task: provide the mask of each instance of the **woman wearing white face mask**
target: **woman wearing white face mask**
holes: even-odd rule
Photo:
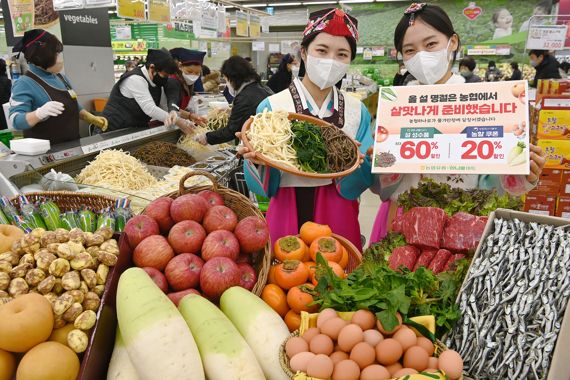
[[[396,48],[401,55],[407,69],[418,80],[410,83],[410,85],[427,84],[454,84],[465,83],[465,78],[450,71],[460,44],[459,39],[447,14],[439,6],[422,3],[409,6],[396,29],[394,39]],[[495,189],[500,193],[508,192],[513,195],[522,195],[535,187],[545,163],[544,153],[541,148],[531,144],[530,175],[446,175],[394,174],[378,176],[378,187],[374,190],[379,193],[383,202],[378,213],[371,238],[371,242],[378,241],[386,235],[392,220],[398,211],[397,199],[399,195],[417,185],[422,177],[428,177],[438,182],[465,189],[479,188],[488,189]]]
[[[372,144],[370,125],[370,115],[365,106],[358,100],[339,91],[335,86],[347,72],[350,63],[356,54],[356,42],[358,37],[357,20],[338,9],[325,9],[311,14],[301,45],[301,54],[306,70],[303,80],[295,78],[288,89],[268,98],[258,107],[257,111],[284,109],[289,112],[305,114],[320,118],[340,128],[347,134],[361,143],[360,149],[363,154]],[[372,183],[371,167],[369,159],[365,158],[360,168],[350,176],[334,181],[309,179],[281,172],[275,169],[260,165],[256,166],[255,154],[242,147],[241,152],[248,161],[243,165],[248,188],[258,194],[271,197],[267,218],[273,242],[286,235],[296,235],[303,222],[310,221],[329,225],[334,232],[347,238],[358,247],[362,247],[358,217],[359,206],[357,199]]]
[[[75,140],[79,140],[79,119],[95,125],[105,130],[108,124],[106,118],[95,116],[83,109],[77,100],[77,95],[73,90],[68,79],[61,73],[63,69],[63,44],[53,35],[44,30],[35,29],[26,32],[14,50],[23,53],[29,65],[29,71],[14,83],[10,103],[10,118],[15,129],[24,130],[24,137],[44,139],[50,140],[52,144]]]

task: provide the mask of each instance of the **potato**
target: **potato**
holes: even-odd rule
[[[59,295],[63,293],[64,291],[62,284],[61,278],[57,278],[56,276],[56,280],[54,286],[52,290],[53,292]]]
[[[64,320],[62,316],[56,316],[58,315],[54,316],[54,329],[58,329],[64,327],[67,323],[68,322]]]
[[[44,270],[45,271],[49,271],[49,267],[53,261],[57,258],[53,253],[46,251],[44,252],[40,252],[40,253],[36,255],[36,266],[40,269]]]
[[[81,276],[82,278],[85,282],[88,288],[90,289],[96,286],[97,284],[97,275],[95,271],[91,269],[85,269],[81,270]]]
[[[71,268],[75,269],[76,270],[81,270],[86,269],[90,267],[92,263],[92,258],[90,254],[86,252],[79,252],[75,257],[75,258],[70,261]]]
[[[29,270],[24,277],[29,286],[30,286],[34,287],[39,285],[46,277],[46,276],[45,272],[40,269],[36,268]]]
[[[114,231],[109,227],[102,227],[96,231],[95,234],[99,234],[99,235],[103,236],[104,239],[107,240],[111,239],[113,237]]]
[[[64,243],[69,241],[70,239],[71,241],[71,233],[65,229],[61,228],[59,228],[55,230],[55,232],[56,236],[59,243]]]
[[[49,269],[49,273],[57,277],[61,277],[67,273],[70,269],[70,265],[68,261],[62,258],[57,258],[50,264]]]
[[[90,310],[85,310],[77,317],[74,323],[75,328],[86,331],[90,330],[95,324],[97,319],[96,318],[96,314],[94,311]]]
[[[22,246],[23,242],[23,238],[17,240],[12,243],[11,250],[14,253],[18,255],[23,255],[24,253],[23,247]]]
[[[68,260],[68,261],[73,259],[76,255],[69,244],[70,243],[63,243],[59,245],[57,253],[58,257]]]
[[[23,278],[16,278],[12,280],[11,281],[8,290],[9,294],[13,297],[19,296],[20,295],[27,294],[29,290],[29,286]]]
[[[27,263],[26,264],[22,264],[15,267],[14,267],[10,273],[11,278],[23,278],[29,270],[30,270],[34,267],[31,264]]]
[[[83,303],[85,296],[85,294],[80,290],[72,290],[64,293],[64,294],[68,294],[72,296],[74,300],[75,303]]]
[[[75,321],[79,315],[83,312],[83,308],[81,304],[79,303],[73,303],[72,305],[62,316],[65,321],[70,322],[70,323]]]
[[[102,297],[103,294],[105,289],[105,285],[97,285],[91,290],[100,297]]]
[[[52,231],[46,231],[40,238],[40,244],[41,248],[47,248],[48,244],[58,243],[56,232]]]
[[[0,290],[5,290],[9,287],[11,279],[9,274],[5,272],[0,272]]]
[[[93,292],[89,292],[85,294],[84,300],[82,305],[85,311],[86,310],[91,310],[96,312],[99,308],[100,304],[100,299],[98,295]]]
[[[90,288],[88,286],[85,281],[81,281],[79,291],[80,291],[84,294],[88,292]]]
[[[74,255],[75,256],[82,252],[86,251],[85,250],[84,245],[79,242],[71,241],[67,243],[69,247],[70,247]]]
[[[95,246],[99,246],[105,242],[105,238],[101,235],[100,234],[96,234],[86,233],[86,246],[88,247]]]
[[[73,323],[69,323],[62,327],[53,330],[49,338],[48,337],[48,341],[54,341],[62,344],[67,346],[67,337],[70,331],[71,331],[75,328]]]
[[[97,269],[97,285],[104,285],[106,282],[108,275],[109,271],[109,267],[108,266],[104,264],[100,264]]]
[[[85,234],[82,230],[78,228],[75,228],[70,231],[69,232],[69,241],[80,242],[78,243],[85,244],[86,240],[85,238]]]
[[[74,299],[71,295],[67,294],[63,294],[54,301],[53,308],[54,314],[58,316],[62,316],[74,303]]]
[[[24,252],[24,253],[28,253],[33,255],[36,252],[41,248],[40,241],[39,237],[35,236],[31,234],[27,234],[23,239],[22,244],[22,248]]]
[[[39,240],[46,232],[47,231],[43,228],[34,228],[28,235],[38,239]]]
[[[22,256],[19,261],[19,265],[25,264],[29,264],[33,266],[35,265],[35,260],[33,255],[29,254],[26,254]]]
[[[81,280],[80,277],[79,272],[75,271],[65,273],[62,277],[62,287],[66,290],[72,290],[79,289]]]
[[[12,252],[5,252],[0,254],[0,262],[3,261],[10,263],[12,266],[16,266],[19,264],[19,260],[20,256],[16,253]]]
[[[0,272],[4,272],[9,274],[13,267],[11,266],[13,265],[6,261],[0,261]]]
[[[37,286],[38,291],[42,294],[46,294],[52,291],[56,281],[56,279],[53,275],[49,275],[51,276],[48,276],[40,282]]]
[[[87,349],[88,341],[88,337],[86,333],[78,329],[75,329],[68,333],[67,341],[70,348],[77,353],[82,353]]]
[[[57,254],[58,250],[59,247],[61,243],[50,243],[49,245],[48,243],[47,249],[50,253],[55,254]]]
[[[46,298],[51,304],[53,309],[55,302],[56,301],[58,297],[55,293],[51,292],[46,294],[45,293],[44,298]]]
[[[99,251],[97,257],[100,262],[108,266],[114,266],[117,262],[118,258],[116,255],[109,253],[105,251]]]
[[[9,292],[7,292],[4,290],[0,290],[0,298],[6,298],[10,297],[11,298],[8,293]]]

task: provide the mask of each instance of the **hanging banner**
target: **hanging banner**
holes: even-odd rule
[[[239,36],[243,36],[247,37],[248,35],[248,16],[245,12],[236,11],[236,35]]]
[[[529,116],[526,95],[528,90],[526,81],[512,81],[448,85],[385,87],[380,91],[372,173],[502,174],[529,175]]]
[[[148,20],[157,22],[162,23],[170,22],[170,5],[168,0],[148,0]]]
[[[12,24],[12,28],[14,37],[21,37],[26,31],[34,28],[34,0],[8,0],[9,9],[10,13],[9,16]],[[6,17],[6,14],[3,15]]]
[[[117,12],[118,16],[123,18],[138,19],[146,19],[145,8],[146,1],[136,0],[117,0]]]
[[[261,34],[261,28],[260,17],[252,15],[250,15],[249,22],[249,31],[250,37],[259,37]]]
[[[551,50],[564,49],[567,33],[568,25],[531,25],[530,28],[526,48],[528,49]]]

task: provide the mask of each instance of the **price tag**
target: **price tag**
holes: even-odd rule
[[[527,81],[468,84],[397,87],[385,87],[380,90],[373,165],[373,173],[423,173],[460,174],[529,174],[529,136],[528,103],[526,99]]]
[[[153,128],[130,134],[109,139],[95,143],[87,145],[82,147],[83,154],[88,154],[100,151],[100,150],[107,149],[134,141],[144,138],[162,133],[172,129],[165,126],[161,126],[159,127]]]
[[[526,48],[528,49],[551,50],[565,49],[565,45],[567,30],[567,25],[536,25],[530,27]]]

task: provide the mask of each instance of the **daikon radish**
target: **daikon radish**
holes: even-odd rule
[[[289,378],[284,372],[279,361],[279,353],[281,344],[291,335],[286,325],[279,315],[261,299],[252,293],[241,287],[232,287],[224,292],[220,300],[220,308],[238,330],[255,353],[257,360],[262,367],[267,380],[288,380]]]
[[[254,354],[244,339],[226,316],[213,304],[205,298],[192,294],[183,298],[179,305],[179,309],[187,323],[198,345],[207,378],[211,380],[265,380],[263,371],[258,363]]]
[[[116,338],[114,347],[107,374],[107,380],[139,380],[138,375],[129,357],[120,333],[120,330],[117,326]]]
[[[117,316],[122,337],[130,359],[141,380],[162,380],[169,379],[184,380],[205,380],[204,373],[197,346],[184,320],[174,305],[141,268],[130,268],[120,276],[117,292]]]

